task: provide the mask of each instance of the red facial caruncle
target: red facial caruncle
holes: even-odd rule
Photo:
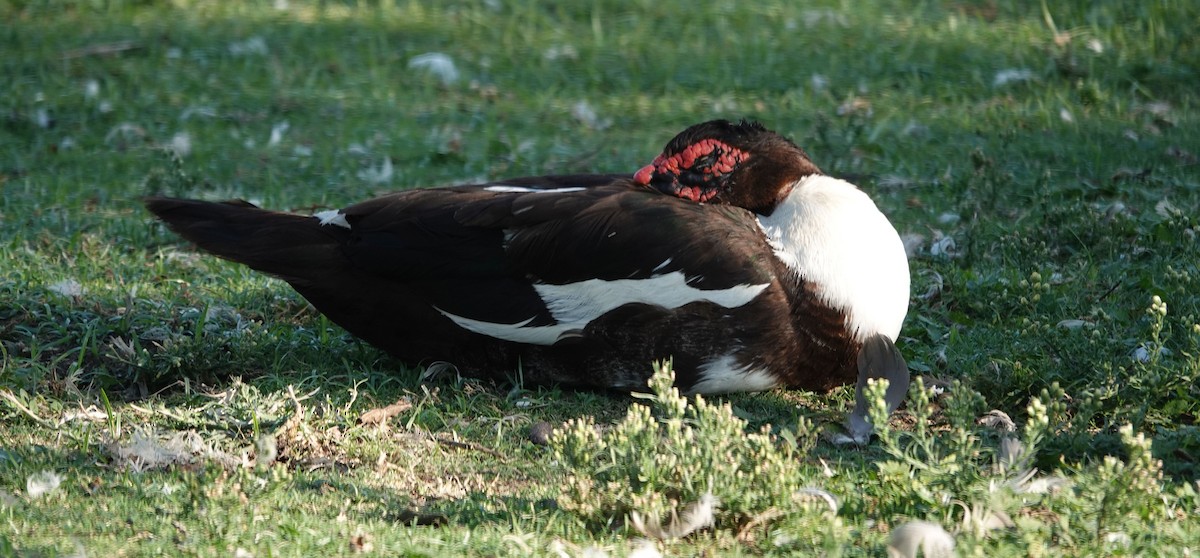
[[[652,163],[639,170],[634,176],[634,182],[640,185],[649,186],[652,181],[661,183],[653,185],[656,189],[691,201],[702,202],[708,201],[720,193],[717,179],[733,171],[737,165],[749,159],[749,154],[711,137],[689,145],[679,152],[669,156],[662,154],[655,158]],[[660,182],[669,176],[669,185]]]

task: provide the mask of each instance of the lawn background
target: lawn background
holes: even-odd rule
[[[563,466],[527,440],[530,425],[592,415],[602,426],[619,422],[631,399],[438,378],[428,381],[325,321],[284,284],[193,251],[150,218],[137,201],[147,194],[245,200],[307,213],[399,189],[544,173],[631,172],[648,162],[675,132],[708,118],[753,118],[794,139],[830,174],[852,178],[873,196],[913,247],[914,298],[900,347],[928,386],[974,392],[1022,425],[1031,398],[1043,392],[1062,403],[1036,464],[1070,485],[1034,504],[1012,504],[1017,526],[979,534],[963,528],[963,506],[976,501],[922,469],[892,470],[896,457],[879,448],[842,448],[823,441],[797,458],[796,473],[842,498],[840,515],[820,516],[831,538],[798,543],[765,526],[753,537],[722,528],[659,547],[672,555],[802,553],[880,555],[893,527],[911,519],[929,520],[955,532],[963,555],[1180,554],[1200,548],[1196,490],[1200,403],[1199,124],[1200,6],[1188,1],[639,2],[110,2],[0,1],[0,455],[0,554],[269,556],[366,552],[409,555],[577,554],[590,546],[621,556],[634,547],[630,529],[610,530],[557,505]],[[851,401],[847,389],[827,395],[780,391],[727,398],[750,428],[780,429],[809,420],[832,431]],[[1161,497],[1123,500],[1120,476],[1106,476],[1104,456],[1136,462],[1116,432],[1123,423],[1148,435],[1162,464]],[[985,451],[955,456],[977,467],[971,490],[987,487],[997,445],[980,429]],[[381,427],[359,424],[361,413],[406,398],[412,405]],[[140,471],[129,450],[145,448],[175,454],[173,465]],[[955,429],[936,411],[929,441]],[[419,61],[441,52],[454,68]],[[911,430],[912,413],[899,413],[896,428]],[[242,466],[272,453],[274,465]]]

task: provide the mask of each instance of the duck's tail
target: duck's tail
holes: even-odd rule
[[[144,200],[146,207],[178,234],[206,251],[294,283],[312,278],[344,258],[338,249],[339,236],[349,232],[337,226],[322,225],[322,220],[312,217],[265,210],[244,201],[211,202],[185,199],[151,197]]]

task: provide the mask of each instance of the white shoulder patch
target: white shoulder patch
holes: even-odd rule
[[[344,214],[339,210],[327,210],[313,214],[312,217],[317,218],[322,226],[329,225],[334,225],[349,229],[351,228]]]
[[[783,203],[768,217],[758,217],[759,224],[773,246],[776,256],[804,279],[819,284],[826,302],[847,312],[847,324],[859,340],[878,332],[896,340],[908,310],[910,282],[908,262],[902,242],[896,230],[866,194],[850,183],[824,175],[810,175],[800,180]]]
[[[500,193],[566,193],[584,191],[586,187],[568,187],[544,189],[499,184],[485,187],[485,191]]]
[[[534,288],[557,323],[551,326],[526,326],[533,318],[511,324],[484,322],[438,310],[461,327],[470,331],[513,342],[551,345],[568,333],[582,330],[595,319],[623,305],[640,303],[675,309],[694,302],[707,302],[727,308],[740,307],[750,302],[770,285],[739,285],[726,289],[704,290],[688,285],[686,276],[679,271],[643,279],[623,279],[610,281],[595,279],[560,285],[546,284],[535,284]]]

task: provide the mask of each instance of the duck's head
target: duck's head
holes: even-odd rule
[[[758,122],[714,120],[692,126],[674,137],[652,163],[639,170],[634,176],[635,183],[655,189],[666,194],[698,202],[717,203],[738,206],[763,215],[770,215],[800,178],[822,172],[811,161],[803,150],[786,138],[767,129]]]

